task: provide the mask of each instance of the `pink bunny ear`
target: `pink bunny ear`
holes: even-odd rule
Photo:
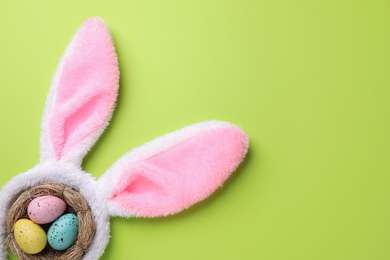
[[[61,59],[54,76],[48,97],[42,123],[41,150],[41,161],[49,159],[80,164],[82,159],[92,146],[108,124],[116,99],[119,81],[119,73],[117,57],[108,29],[103,20],[99,18],[90,18],[83,23],[76,33]]]
[[[209,121],[193,125],[167,135],[158,138],[153,141],[131,151],[118,160],[99,181],[109,200],[109,208],[111,215],[152,217],[173,214],[187,208],[195,203],[204,199],[214,192],[229,176],[236,168],[243,159],[247,151],[248,145],[248,136],[239,128],[229,123],[214,121]]]

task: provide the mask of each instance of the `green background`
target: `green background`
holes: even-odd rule
[[[118,52],[121,72],[121,85],[117,108],[110,126],[83,162],[84,169],[99,178],[123,153],[156,137],[199,121],[215,119],[233,122],[241,127],[251,136],[249,154],[241,166],[223,187],[206,200],[175,216],[155,219],[133,219],[111,218],[112,238],[102,259],[264,259],[269,260],[390,259],[390,166],[389,162],[390,34],[390,0],[354,1],[290,1],[286,0],[266,1],[244,0],[214,1],[172,1],[131,0],[90,1],[70,0],[2,1],[0,9],[0,155],[1,164],[0,187],[13,176],[34,166],[39,160],[40,121],[51,79],[61,55],[76,30],[87,17],[101,16],[109,26]]]

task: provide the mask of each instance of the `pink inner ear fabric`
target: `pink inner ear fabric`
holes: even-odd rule
[[[206,129],[187,140],[149,158],[132,164],[124,168],[112,195],[111,200],[127,211],[138,216],[151,217],[173,214],[182,210],[207,197],[225,181],[242,160],[246,153],[248,145],[248,140],[246,135],[241,129],[231,126],[214,129]]]
[[[56,75],[53,80],[53,84],[58,84],[55,86],[55,94],[52,105],[49,109],[49,118],[48,131],[56,159],[59,160],[68,154],[73,151],[89,137],[102,127],[111,114],[116,99],[119,80],[119,74],[118,63],[113,44],[109,33],[103,21],[97,18],[92,18],[85,21],[79,29],[67,49],[57,69]]]

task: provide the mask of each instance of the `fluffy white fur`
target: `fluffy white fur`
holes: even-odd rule
[[[6,233],[6,215],[16,197],[22,192],[40,183],[47,182],[54,182],[61,183],[77,190],[84,196],[92,210],[96,223],[96,234],[88,250],[82,259],[85,260],[91,260],[98,259],[103,253],[108,243],[110,236],[110,225],[109,220],[110,216],[115,216],[132,217],[127,211],[123,210],[115,204],[109,201],[115,184],[119,181],[119,176],[123,167],[137,161],[148,158],[190,138],[201,131],[226,126],[236,126],[227,122],[215,121],[208,121],[195,124],[157,138],[137,148],[135,148],[120,158],[98,181],[88,173],[81,170],[79,164],[58,162],[53,160],[47,159],[28,171],[13,178],[2,189],[0,193],[0,217],[1,221],[0,232],[0,259],[6,260],[6,245],[5,241]],[[81,161],[81,157],[75,161]]]
[[[115,184],[118,182],[121,171],[125,166],[137,161],[145,159],[168,149],[192,137],[201,131],[218,128],[226,126],[236,126],[227,122],[213,121],[201,122],[155,139],[152,141],[130,151],[120,158],[98,181],[88,173],[84,172],[81,168],[81,163],[83,158],[93,145],[104,130],[110,120],[112,113],[108,116],[100,127],[73,150],[65,158],[58,161],[55,158],[55,154],[49,137],[48,128],[48,122],[56,94],[56,87],[58,84],[58,76],[61,72],[63,59],[68,55],[66,51],[59,64],[51,85],[50,91],[48,95],[45,109],[42,120],[42,130],[40,147],[41,151],[40,163],[25,173],[20,174],[13,178],[3,187],[0,193],[0,260],[5,260],[7,256],[6,233],[6,219],[8,211],[19,194],[28,189],[40,183],[49,182],[54,182],[61,183],[78,191],[84,196],[93,212],[96,223],[96,234],[91,244],[82,259],[85,260],[94,260],[99,258],[103,253],[108,243],[110,236],[110,225],[109,220],[110,216],[118,216],[131,217],[132,215],[118,207],[117,205],[109,201]]]

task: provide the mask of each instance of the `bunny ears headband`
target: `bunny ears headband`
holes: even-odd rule
[[[206,198],[223,183],[242,161],[248,149],[248,137],[240,128],[227,122],[213,121],[201,122],[155,139],[125,154],[102,176],[97,180],[80,168],[82,160],[104,130],[110,120],[115,104],[119,81],[118,61],[109,31],[101,18],[90,18],[83,23],[67,48],[59,63],[50,88],[42,121],[42,131],[40,143],[40,161],[38,165],[24,173],[17,175],[2,188],[0,195],[0,259],[6,259],[7,255],[6,237],[7,233],[6,221],[8,212],[17,198],[22,192],[42,183],[58,183],[78,192],[85,198],[93,215],[96,226],[96,234],[81,259],[97,259],[102,255],[109,240],[110,227],[109,220],[110,216],[134,217],[148,217],[165,216],[179,212]]]

